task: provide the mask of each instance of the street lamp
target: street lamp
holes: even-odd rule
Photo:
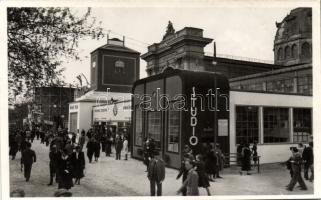
[[[213,53],[213,58],[212,62],[213,66],[213,70],[215,74],[214,77],[214,81],[215,97],[215,102],[214,119],[214,147],[216,150],[217,136],[217,108],[218,110],[217,105],[218,107],[217,98],[217,92],[216,94],[217,89],[217,85],[216,72],[216,68],[215,68],[217,64],[216,59],[216,44],[214,40]]]

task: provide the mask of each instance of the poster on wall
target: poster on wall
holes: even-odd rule
[[[219,119],[218,122],[218,136],[228,136],[228,120],[226,119]]]

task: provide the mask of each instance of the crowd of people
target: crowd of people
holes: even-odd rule
[[[93,156],[95,162],[99,162],[100,152],[104,152],[106,156],[111,156],[112,152],[112,147],[114,146],[116,154],[116,160],[121,160],[121,151],[125,152],[124,160],[128,160],[128,137],[127,130],[125,129],[116,133],[111,128],[103,132],[103,133],[93,129],[89,129],[87,133],[82,129],[80,137],[76,140],[76,134],[60,129],[56,131],[49,130],[43,131],[40,127],[36,127],[31,130],[29,128],[10,130],[9,135],[9,154],[13,161],[16,157],[17,153],[21,151],[21,171],[24,171],[24,177],[27,182],[30,181],[32,165],[36,160],[36,152],[32,149],[32,145],[35,140],[40,140],[40,144],[44,144],[49,150],[49,171],[48,175],[50,176],[48,186],[53,185],[54,181],[58,184],[58,190],[69,190],[75,185],[79,185],[81,180],[85,175],[85,155],[83,150],[86,143],[87,153],[89,163],[93,163]]]
[[[182,160],[181,167],[177,176],[176,179],[182,178],[182,187],[177,191],[177,195],[181,193],[184,196],[192,196],[199,195],[199,191],[198,188],[204,188],[209,196],[211,195],[209,188],[210,186],[210,182],[214,182],[214,179],[221,178],[220,173],[224,167],[225,157],[221,149],[219,144],[213,145],[209,143],[203,143],[197,148],[192,149],[189,145],[184,145],[184,159]],[[162,183],[165,178],[165,167],[164,162],[159,155],[158,151],[155,147],[155,141],[151,138],[146,138],[144,144],[143,152],[144,158],[144,163],[147,167],[147,176],[150,182],[150,196],[156,196],[154,195],[161,196],[162,194]]]
[[[127,131],[115,133],[112,128],[102,132],[90,128],[86,133],[83,129],[78,139],[75,134],[68,133],[67,130],[51,131],[44,131],[38,128],[32,130],[17,130],[10,132],[9,137],[10,155],[12,160],[16,159],[16,155],[20,150],[21,154],[21,172],[23,169],[25,180],[28,182],[30,178],[33,163],[37,161],[36,153],[32,148],[32,143],[36,140],[40,140],[40,144],[46,145],[49,150],[49,174],[50,176],[48,186],[54,185],[54,179],[58,186],[58,189],[67,191],[75,185],[79,185],[81,180],[85,175],[85,170],[86,166],[84,150],[85,146],[89,163],[99,162],[101,151],[106,156],[110,157],[114,148],[116,161],[122,159],[121,153],[124,153],[124,160],[128,160],[128,136]],[[183,151],[183,159],[176,179],[182,178],[182,184],[176,193],[185,196],[192,196],[199,195],[199,189],[204,188],[208,196],[212,195],[209,189],[211,183],[222,177],[220,173],[223,169],[226,161],[225,156],[220,147],[220,144],[200,143],[197,147],[193,146],[185,145]],[[299,183],[302,190],[308,189],[301,175],[301,168],[304,168],[304,178],[312,182],[314,177],[313,164],[313,143],[311,142],[306,148],[302,143],[297,147],[290,147],[292,154],[286,163],[291,175],[291,180],[286,189],[292,191],[296,183]],[[146,166],[147,177],[150,183],[150,196],[162,196],[162,183],[165,178],[165,163],[159,153],[156,142],[151,138],[146,138],[143,147],[143,162]],[[251,148],[248,143],[241,143],[237,148],[237,162],[241,167],[240,174],[250,175],[251,166],[257,164],[258,158],[257,145],[256,140]]]

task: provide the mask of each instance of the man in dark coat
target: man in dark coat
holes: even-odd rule
[[[21,166],[25,167],[24,168],[24,177],[25,177],[27,182],[29,181],[32,167],[32,165],[35,161],[36,163],[36,156],[35,152],[31,149],[31,143],[27,143],[26,148],[22,153],[21,162]]]
[[[49,186],[53,184],[53,178],[56,177],[56,182],[58,182],[58,176],[60,176],[56,173],[58,173],[58,160],[60,159],[61,155],[60,151],[58,151],[57,146],[54,144],[50,149],[49,157],[50,161],[49,163],[50,173],[50,181],[48,185]]]
[[[312,163],[313,165],[313,142],[310,142],[308,147],[304,148],[302,155],[302,159],[304,163],[304,178],[307,180],[309,180],[309,174],[308,176],[309,168],[310,170]]]
[[[151,196],[155,196],[155,187],[157,187],[157,196],[162,196],[162,182],[164,181],[165,177],[165,164],[163,160],[158,156],[155,156],[154,158],[150,160],[148,170],[148,174],[147,176],[150,182],[150,190]]]
[[[84,153],[81,150],[80,146],[76,146],[76,151],[74,152],[73,153],[71,157],[73,168],[73,176],[75,179],[75,184],[81,185],[80,184],[80,179],[84,177],[85,161]]]
[[[85,143],[85,132],[83,129],[81,132],[81,137],[80,135],[78,143],[82,152],[83,148],[83,147]]]
[[[89,160],[89,164],[90,163],[92,162],[92,158],[94,153],[95,145],[94,140],[92,137],[87,143],[86,148],[87,146],[87,156]]]
[[[121,151],[123,147],[123,142],[119,134],[116,135],[115,144],[116,156],[116,160],[120,160],[121,158]]]

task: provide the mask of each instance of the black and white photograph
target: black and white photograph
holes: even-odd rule
[[[133,197],[148,198],[160,196],[186,198],[190,196],[202,196],[207,199],[234,198],[240,199],[259,198],[320,198],[319,164],[320,160],[320,106],[316,98],[320,98],[320,13],[320,2],[316,0],[304,1],[204,1],[175,1],[171,2],[151,1],[69,1],[26,1],[5,0],[0,2],[1,12],[1,115],[1,195],[3,199],[22,197],[88,197],[92,198]]]

